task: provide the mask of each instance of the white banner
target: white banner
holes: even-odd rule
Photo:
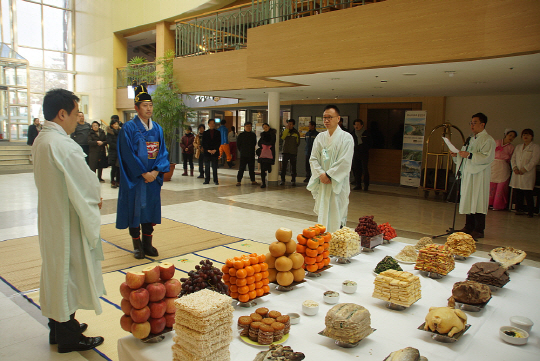
[[[421,172],[423,153],[423,144],[425,132],[426,116],[426,111],[407,111],[405,116],[403,140],[403,145],[401,167],[401,175],[400,184],[408,186],[419,187],[420,183]]]

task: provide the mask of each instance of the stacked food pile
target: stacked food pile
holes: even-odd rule
[[[294,352],[292,348],[289,346],[275,345],[271,345],[268,351],[262,351],[258,353],[254,361],[300,361],[304,359],[305,355],[300,352]]]
[[[451,249],[454,254],[464,257],[468,257],[476,251],[476,243],[473,238],[473,237],[466,233],[462,232],[455,232],[448,236],[446,243],[447,246]]]
[[[377,265],[374,271],[375,273],[380,274],[380,273],[385,271],[391,269],[399,271],[403,271],[403,270],[400,266],[395,259],[390,256],[385,256]]]
[[[329,244],[329,254],[336,257],[349,258],[360,253],[360,238],[358,234],[349,227],[344,227],[339,230],[333,233],[331,240]]]
[[[154,265],[144,268],[142,272],[127,272],[126,277],[126,281],[120,285],[120,292],[123,298],[121,302],[121,308],[124,313],[120,320],[121,327],[126,331],[131,332],[134,337],[141,339],[148,337],[151,334],[159,334],[167,327],[172,327],[174,323],[175,308],[174,302],[181,290],[181,284],[179,280],[173,278],[176,269],[172,263],[163,262],[158,265]]]
[[[488,286],[474,281],[465,281],[461,282],[456,282],[453,286],[452,295],[449,299],[449,307],[455,307],[455,301],[462,303],[474,305],[486,303],[491,297],[491,292]]]
[[[403,306],[408,307],[421,298],[421,287],[419,277],[407,272],[391,270],[387,270],[378,275],[374,281],[375,287],[372,297]]]
[[[468,272],[468,280],[475,281],[483,284],[490,285],[498,287],[502,287],[511,280],[507,270],[502,267],[498,264],[493,262],[479,262],[474,264]]]
[[[330,264],[330,260],[329,243],[332,239],[332,235],[326,232],[326,227],[320,224],[316,224],[314,227],[310,227],[303,230],[303,233],[297,236],[298,244],[296,247],[297,252],[301,254],[304,258],[305,265],[304,266],[308,272],[315,272]]]
[[[395,257],[395,259],[399,261],[406,262],[416,262],[417,258],[417,253],[415,247],[410,245],[406,245]]]
[[[394,228],[387,222],[379,225],[378,226],[379,229],[383,235],[383,239],[386,240],[390,240],[398,236]]]
[[[304,261],[304,256],[301,254],[296,252],[297,248],[297,244],[292,238],[292,230],[285,228],[281,228],[276,231],[276,237],[277,241],[270,244],[269,249],[270,252],[265,256],[268,266],[269,282],[276,282],[282,286],[288,286],[295,282],[300,282],[305,278]]]
[[[380,234],[381,232],[378,227],[376,222],[374,220],[374,216],[366,216],[359,218],[359,223],[355,230],[359,234],[361,238],[361,247],[372,248],[382,243],[383,242],[377,244],[373,244],[371,238]]]
[[[338,304],[328,311],[325,317],[325,323],[326,327],[323,333],[326,336],[339,341],[352,344],[358,342],[367,336],[372,333],[370,315],[369,311],[362,306],[351,303],[341,303],[343,304]]]
[[[181,296],[193,293],[205,288],[224,294],[229,294],[228,286],[222,282],[223,273],[215,267],[213,267],[213,263],[209,260],[201,260],[199,265],[195,265],[195,270],[188,271],[188,278],[181,278],[182,286]]]
[[[268,264],[265,261],[265,255],[259,255],[252,253],[253,254],[239,256],[232,258],[226,260],[226,264],[222,267],[223,275],[223,279],[228,287],[230,296],[235,299],[241,302],[247,302],[270,292]]]
[[[434,243],[431,237],[423,237],[417,242],[418,243],[414,246],[416,250],[419,250],[425,247],[429,244],[433,244]]]
[[[249,337],[249,339],[262,345],[268,345],[273,342],[281,340],[284,336],[290,332],[290,319],[288,315],[283,315],[278,311],[273,310],[269,311],[267,308],[261,307],[249,316],[241,316],[238,320],[238,329],[241,336]]]
[[[415,348],[410,347],[406,347],[406,348],[398,350],[393,352],[382,361],[429,361],[426,357],[421,356],[419,350]]]
[[[446,334],[451,337],[460,332],[465,328],[467,317],[465,313],[459,309],[455,309],[448,307],[431,307],[425,318],[425,322],[424,329],[441,334]]]
[[[521,262],[526,258],[526,252],[512,247],[500,247],[493,249],[490,253],[490,255],[494,261],[500,264],[503,268],[507,269],[512,266]]]
[[[230,360],[229,345],[232,340],[232,327],[234,309],[231,305],[231,298],[208,289],[204,289],[180,298],[175,301],[176,311],[176,320],[174,327],[176,334],[173,338],[174,344],[172,348],[174,361],[197,360],[213,361],[220,360]]]
[[[437,273],[437,274],[446,275],[454,269],[455,264],[453,254],[449,248],[445,245],[428,244],[425,248],[420,249],[416,264],[415,265],[415,269],[423,271]]]

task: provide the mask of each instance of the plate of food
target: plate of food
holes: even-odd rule
[[[252,340],[247,336],[240,336],[241,340],[246,343],[254,346],[261,347],[267,347],[272,344],[275,345],[284,343],[289,338],[289,334],[285,334],[281,339],[277,341],[273,341],[272,343],[266,344],[261,344],[258,342]]]

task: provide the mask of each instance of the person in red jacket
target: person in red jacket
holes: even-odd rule
[[[194,170],[193,158],[194,150],[194,143],[195,137],[192,133],[192,128],[188,125],[185,131],[185,135],[181,139],[180,145],[182,149],[183,165],[184,172],[181,176],[187,176],[187,166],[189,161],[190,169],[190,176],[193,176]]]

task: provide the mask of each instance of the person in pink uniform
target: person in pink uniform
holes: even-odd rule
[[[511,172],[510,163],[515,146],[510,143],[517,137],[517,131],[510,129],[505,129],[504,134],[504,138],[496,140],[495,159],[491,167],[490,193],[489,196],[489,206],[493,208],[493,210],[503,210],[508,207],[509,197],[509,184]]]

